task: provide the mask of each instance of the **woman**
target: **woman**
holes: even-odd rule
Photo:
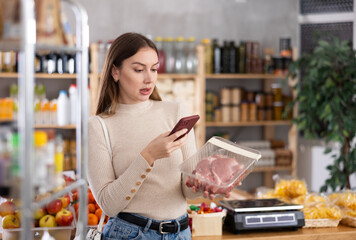
[[[186,129],[181,130],[168,137],[168,134],[180,118],[188,115],[178,103],[162,101],[155,86],[157,80],[158,52],[153,42],[140,34],[134,33],[127,33],[118,37],[112,44],[108,52],[104,66],[100,86],[100,94],[96,114],[102,117],[108,130],[112,151],[112,160],[109,154],[106,144],[103,129],[97,117],[91,117],[89,121],[89,153],[88,180],[95,198],[105,214],[110,218],[103,231],[103,239],[191,239],[186,210],[187,208],[186,198],[193,198],[201,194],[194,192],[186,186],[179,169],[181,163],[196,152],[195,139],[193,131],[176,141],[175,139],[186,133]]]

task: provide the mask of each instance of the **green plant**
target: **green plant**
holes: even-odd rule
[[[326,143],[331,142],[335,142],[340,148],[338,154],[332,155],[333,160],[333,164],[327,166],[331,176],[325,182],[320,191],[326,191],[329,187],[333,190],[350,189],[350,175],[356,172],[356,149],[355,144],[351,142],[355,138],[356,127],[356,53],[346,41],[340,42],[338,38],[334,37],[324,40],[319,40],[317,46],[311,54],[306,54],[294,62],[289,65],[289,76],[294,78],[299,74],[299,80],[295,87],[296,93],[296,99],[290,104],[289,109],[297,103],[298,111],[298,115],[293,120],[304,135],[305,138],[322,138]],[[326,147],[324,154],[330,153],[332,148]]]

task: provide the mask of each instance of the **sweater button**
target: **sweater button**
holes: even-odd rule
[[[136,185],[138,186],[141,185],[141,181],[137,181]]]
[[[132,198],[130,196],[126,196],[126,200],[130,200]]]
[[[133,187],[131,190],[131,193],[135,193],[136,191],[135,187],[134,189]]]
[[[148,173],[152,170],[149,168],[147,168],[146,171]]]
[[[142,174],[141,177],[141,178],[145,179],[143,178],[146,178],[146,175],[144,174]]]

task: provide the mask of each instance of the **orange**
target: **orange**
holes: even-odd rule
[[[78,192],[74,192],[72,197],[73,201],[77,201],[79,199],[79,195]]]
[[[100,208],[100,207],[96,201],[95,204],[96,209]]]
[[[77,210],[79,209],[79,202],[76,202],[74,205],[74,209]]]
[[[97,216],[95,214],[91,213],[89,213],[88,216],[88,225],[97,225],[99,220]]]
[[[98,208],[97,210],[96,208],[95,214],[98,218],[99,220],[101,217],[102,213],[102,209]]]
[[[94,204],[93,203],[89,203],[88,206],[88,211],[91,213],[95,213],[95,211],[96,209]]]
[[[88,203],[95,203],[96,202],[94,197],[92,193],[90,192],[88,192]]]

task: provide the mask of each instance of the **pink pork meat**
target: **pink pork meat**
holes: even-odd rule
[[[217,186],[229,185],[234,179],[239,172],[243,170],[244,165],[236,161],[236,159],[227,157],[227,156],[217,154],[201,160],[197,165],[195,169],[192,173],[196,175],[195,183],[193,179],[189,179],[187,182],[187,186],[191,187],[194,186],[200,189],[205,191],[209,191],[213,193],[223,193],[231,190],[233,186],[229,186],[224,188],[218,187]]]

